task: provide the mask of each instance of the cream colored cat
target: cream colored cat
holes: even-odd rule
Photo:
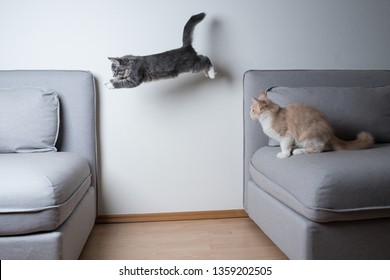
[[[369,133],[365,132],[361,132],[357,135],[357,139],[352,141],[346,141],[339,139],[334,135],[333,130],[329,122],[326,118],[319,110],[304,104],[291,104],[284,108],[275,103],[267,97],[265,93],[261,92],[258,99],[254,98],[251,108],[250,117],[259,120],[266,135],[280,142],[281,152],[277,154],[278,158],[283,159],[291,156],[291,152],[295,155],[311,153],[319,153],[325,150],[355,150],[368,148],[374,144],[374,137]]]

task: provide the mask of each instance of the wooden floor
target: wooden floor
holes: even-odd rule
[[[249,218],[234,218],[230,219],[218,219],[183,221],[150,222],[140,223],[96,224],[79,259],[102,260],[142,260],[159,259],[184,260],[195,259],[208,260],[217,259],[221,260],[238,259],[242,260],[269,259],[286,259],[286,257]]]

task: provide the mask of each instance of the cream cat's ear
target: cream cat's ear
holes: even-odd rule
[[[259,99],[266,99],[267,97],[265,92],[264,91],[260,91],[259,95]]]

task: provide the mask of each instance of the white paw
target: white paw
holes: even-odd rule
[[[114,89],[114,88],[113,84],[109,81],[104,83],[106,87],[110,89]]]
[[[290,154],[285,153],[281,152],[280,151],[277,155],[277,158],[282,159],[284,159],[290,157]]]
[[[300,155],[304,154],[304,151],[301,149],[294,149],[293,151],[293,155]]]
[[[211,68],[209,69],[207,74],[210,79],[214,79],[216,77],[216,73],[213,67],[209,67]]]

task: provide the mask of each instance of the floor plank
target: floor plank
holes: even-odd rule
[[[218,259],[222,260],[237,259],[286,259],[286,257],[272,242],[249,218],[234,218],[230,219],[220,219],[181,221],[105,224],[96,224],[79,259],[102,260],[139,260],[162,259],[185,260],[194,259],[207,260]]]

